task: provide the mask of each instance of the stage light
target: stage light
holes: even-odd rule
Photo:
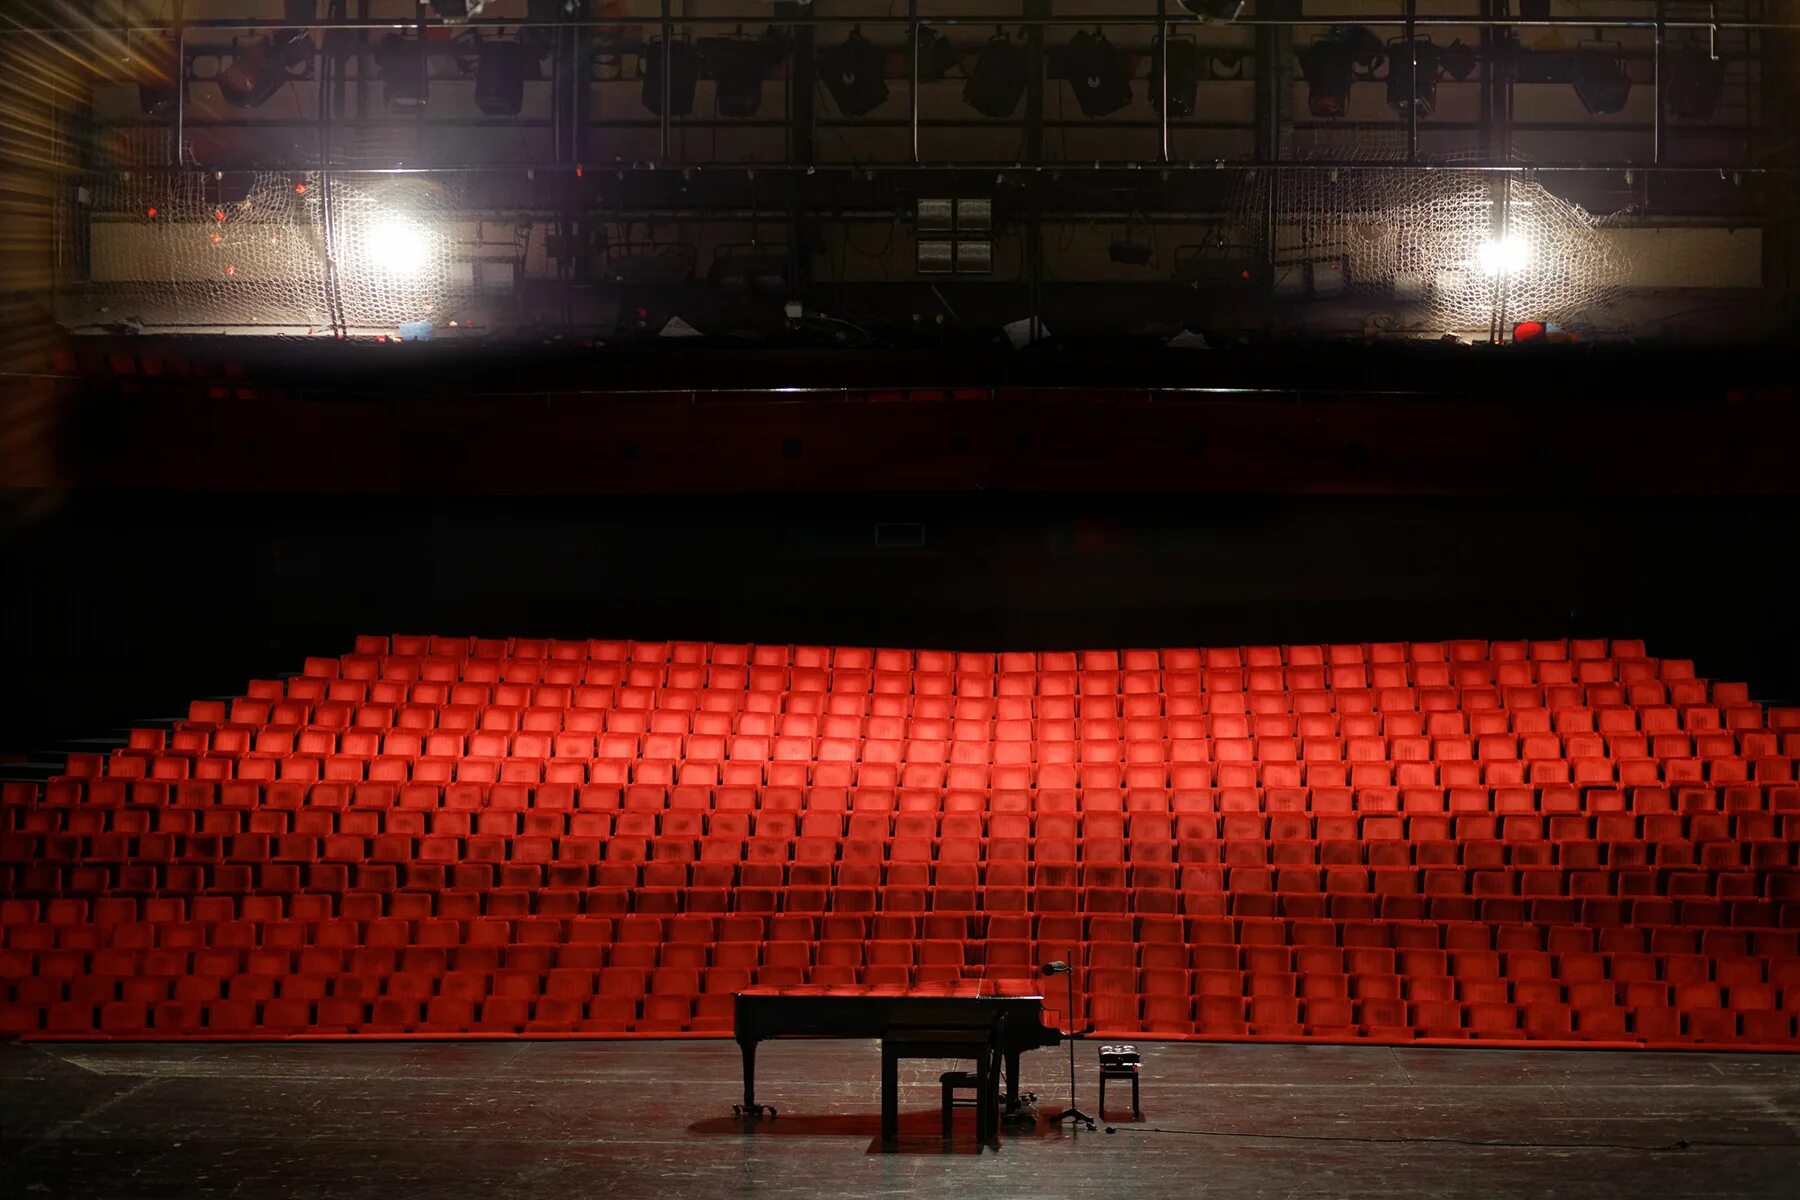
[[[1707,120],[1712,118],[1723,89],[1725,64],[1697,45],[1677,50],[1670,64],[1668,85],[1665,90],[1669,112],[1684,119]]]
[[[1530,262],[1531,253],[1529,243],[1516,234],[1486,241],[1480,248],[1477,257],[1477,263],[1483,273],[1490,277],[1519,274],[1526,270]]]
[[[310,60],[314,50],[309,31],[302,29],[283,29],[270,36],[234,45],[232,61],[217,74],[216,82],[225,103],[238,108],[257,108],[290,80],[289,68]]]
[[[1027,89],[1029,68],[1026,49],[1002,34],[990,39],[979,55],[975,68],[968,76],[963,91],[963,101],[985,116],[997,119],[1011,117]]]
[[[429,90],[427,62],[422,42],[408,39],[396,33],[389,33],[383,40],[376,53],[376,60],[383,84],[385,103],[391,109],[412,110],[426,105]]]
[[[1333,26],[1326,36],[1301,49],[1298,53],[1299,64],[1308,85],[1309,112],[1313,117],[1328,118],[1342,117],[1347,113],[1352,83],[1359,77],[1367,78],[1384,51],[1379,40],[1369,29],[1358,26]]]
[[[1182,8],[1192,15],[1199,17],[1204,21],[1216,23],[1227,23],[1236,19],[1243,9],[1245,0],[1178,0]]]
[[[935,82],[942,80],[957,62],[956,52],[948,38],[926,28],[921,30],[918,39],[917,52],[919,60],[918,75],[922,82]]]
[[[492,116],[517,116],[523,107],[524,84],[529,64],[529,55],[524,47],[513,41],[487,41],[480,45],[476,72],[475,103],[483,113]]]
[[[699,62],[692,43],[684,40],[666,42],[653,42],[645,46],[641,102],[651,113],[660,115],[664,94],[663,73],[666,67],[669,73],[668,93],[671,116],[687,116],[692,113],[699,68]]]
[[[1353,65],[1346,46],[1328,40],[1314,43],[1300,50],[1299,59],[1303,75],[1307,83],[1309,113],[1315,117],[1343,117],[1347,111],[1353,73]]]
[[[449,22],[465,20],[478,17],[488,0],[429,0],[430,6],[440,17]]]
[[[1632,84],[1615,45],[1610,51],[1603,46],[1584,46],[1576,54],[1574,90],[1589,115],[1609,115],[1619,113],[1626,105]]]
[[[1440,63],[1444,73],[1459,82],[1467,81],[1473,73],[1478,61],[1476,51],[1458,38],[1440,52]]]
[[[1390,45],[1388,52],[1387,102],[1399,115],[1407,116],[1411,105],[1417,103],[1420,117],[1429,116],[1434,111],[1437,90],[1440,49],[1427,39],[1416,39],[1409,45],[1401,41]]]
[[[763,84],[771,53],[764,42],[752,39],[720,36],[699,39],[697,48],[700,59],[715,84],[715,103],[719,114],[731,118],[753,117],[761,106]]]
[[[387,212],[375,217],[364,238],[365,255],[369,267],[374,271],[394,278],[409,279],[419,276],[429,264],[433,256],[433,238],[426,228],[410,216],[397,212]]]
[[[1084,115],[1094,118],[1107,116],[1126,106],[1132,98],[1125,58],[1101,32],[1077,32],[1065,48],[1063,55],[1064,74]]]
[[[1170,117],[1189,117],[1196,109],[1198,74],[1198,53],[1195,43],[1188,39],[1175,39],[1166,44],[1159,38],[1154,42],[1150,87],[1150,97],[1154,111],[1161,112],[1164,87],[1163,76],[1166,61],[1168,77],[1166,86]]]
[[[864,38],[858,29],[853,29],[845,41],[820,53],[818,57],[819,77],[843,115],[854,118],[867,115],[887,99],[889,92],[885,80],[885,51]]]

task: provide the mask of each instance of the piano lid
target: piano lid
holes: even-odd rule
[[[812,997],[898,999],[944,999],[973,998],[1042,1001],[1041,993],[1011,991],[997,981],[973,980],[939,984],[926,984],[903,988],[877,985],[824,985],[754,986],[737,991],[734,995],[748,997]]]

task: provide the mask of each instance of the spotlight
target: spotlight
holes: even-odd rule
[[[983,47],[974,69],[967,78],[963,92],[963,100],[982,115],[997,119],[1011,117],[1027,89],[1029,66],[1025,47],[1011,41],[1003,34],[997,34]]]
[[[1325,37],[1298,51],[1299,62],[1308,86],[1309,113],[1314,117],[1329,118],[1342,117],[1347,113],[1352,83],[1359,78],[1369,78],[1382,56],[1382,44],[1370,30],[1359,26],[1333,26]]]
[[[385,103],[389,109],[413,110],[424,106],[428,96],[428,70],[422,42],[408,39],[396,33],[389,33],[376,52],[376,60],[383,84]]]
[[[368,228],[364,241],[367,265],[374,272],[396,278],[409,279],[419,276],[431,261],[433,248],[431,235],[419,222],[402,213],[388,212],[377,217]]]
[[[1107,116],[1126,106],[1131,101],[1131,90],[1124,57],[1101,32],[1077,32],[1065,48],[1063,56],[1064,72],[1084,115],[1094,118]]]
[[[478,17],[488,0],[429,0],[430,6],[442,19],[452,22]]]
[[[698,59],[692,43],[684,40],[666,42],[653,42],[645,47],[641,102],[651,113],[660,115],[664,94],[663,73],[666,67],[669,73],[668,93],[671,116],[687,116],[692,113],[699,68]]]
[[[1166,84],[1170,117],[1187,117],[1193,114],[1196,107],[1198,76],[1198,54],[1196,44],[1190,39],[1176,39],[1165,44],[1159,37],[1154,43],[1149,95],[1154,110],[1161,111],[1164,86],[1163,77],[1166,62],[1168,80]]]
[[[1390,106],[1402,116],[1407,115],[1412,105],[1417,103],[1419,116],[1429,116],[1434,111],[1437,89],[1440,49],[1427,39],[1416,39],[1409,45],[1402,42],[1391,44],[1388,51],[1387,99]]]
[[[1624,108],[1628,100],[1631,84],[1615,44],[1609,49],[1603,44],[1581,46],[1576,56],[1574,90],[1588,113],[1595,116],[1616,114]]]
[[[476,71],[475,100],[477,107],[485,114],[492,116],[517,116],[523,107],[524,84],[530,61],[527,49],[515,41],[490,41],[481,43]]]
[[[1486,241],[1480,248],[1477,255],[1477,264],[1485,275],[1491,277],[1521,273],[1528,267],[1531,255],[1529,243],[1516,234]]]
[[[1666,90],[1669,111],[1675,116],[1693,120],[1708,120],[1712,118],[1723,89],[1725,66],[1722,60],[1715,59],[1698,45],[1678,49],[1670,63],[1669,80]]]
[[[284,29],[251,42],[235,44],[232,61],[217,74],[216,81],[223,100],[235,108],[255,108],[264,103],[290,79],[289,68],[311,60],[313,49],[309,30]]]
[[[859,29],[853,29],[846,41],[820,53],[818,57],[819,76],[842,114],[851,118],[867,115],[887,99],[889,93],[885,80],[885,52],[862,36]]]
[[[698,39],[697,48],[700,59],[715,84],[715,103],[720,115],[732,118],[753,117],[761,106],[763,83],[770,56],[768,47],[761,40],[720,36]]]
[[[1204,21],[1218,23],[1227,23],[1236,19],[1244,6],[1245,0],[1178,0],[1179,5],[1190,14],[1199,17]]]

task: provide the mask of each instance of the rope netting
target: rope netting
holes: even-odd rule
[[[431,319],[464,284],[468,264],[457,262],[457,203],[452,184],[408,178],[328,177],[320,173],[262,173],[222,180],[212,172],[123,172],[83,186],[77,242],[85,253],[85,285],[94,306],[103,306],[110,320],[148,328],[271,327],[285,331],[395,330],[402,324]]]
[[[1397,169],[1380,151],[1368,151],[1351,165],[1300,170],[1247,172],[1235,196],[1233,217],[1243,245],[1276,268],[1278,294],[1356,297],[1383,304],[1419,327],[1453,330],[1486,329],[1493,320],[1534,319],[1569,324],[1590,322],[1620,298],[1632,265],[1618,241],[1603,233],[1604,221],[1556,194],[1527,172],[1485,172],[1445,164],[1430,170]]]

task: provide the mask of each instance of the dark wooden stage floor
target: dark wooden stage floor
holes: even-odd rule
[[[874,1043],[768,1043],[759,1057],[759,1093],[782,1109],[780,1118],[749,1126],[728,1116],[739,1087],[739,1055],[731,1042],[188,1045],[0,1045],[0,1197],[528,1197],[903,1196],[1193,1197],[1198,1196],[1791,1196],[1800,1172],[1800,1056],[1256,1046],[1147,1045],[1143,1123],[1076,1135],[1045,1129],[1005,1137],[1001,1150],[976,1155],[969,1125],[948,1146],[936,1136],[936,1064],[904,1063],[905,1136],[893,1154],[878,1152],[878,1052]],[[1067,1059],[1047,1050],[1026,1056],[1025,1079],[1050,1113],[1063,1105]],[[1082,1105],[1092,1110],[1094,1048],[1081,1047]]]

